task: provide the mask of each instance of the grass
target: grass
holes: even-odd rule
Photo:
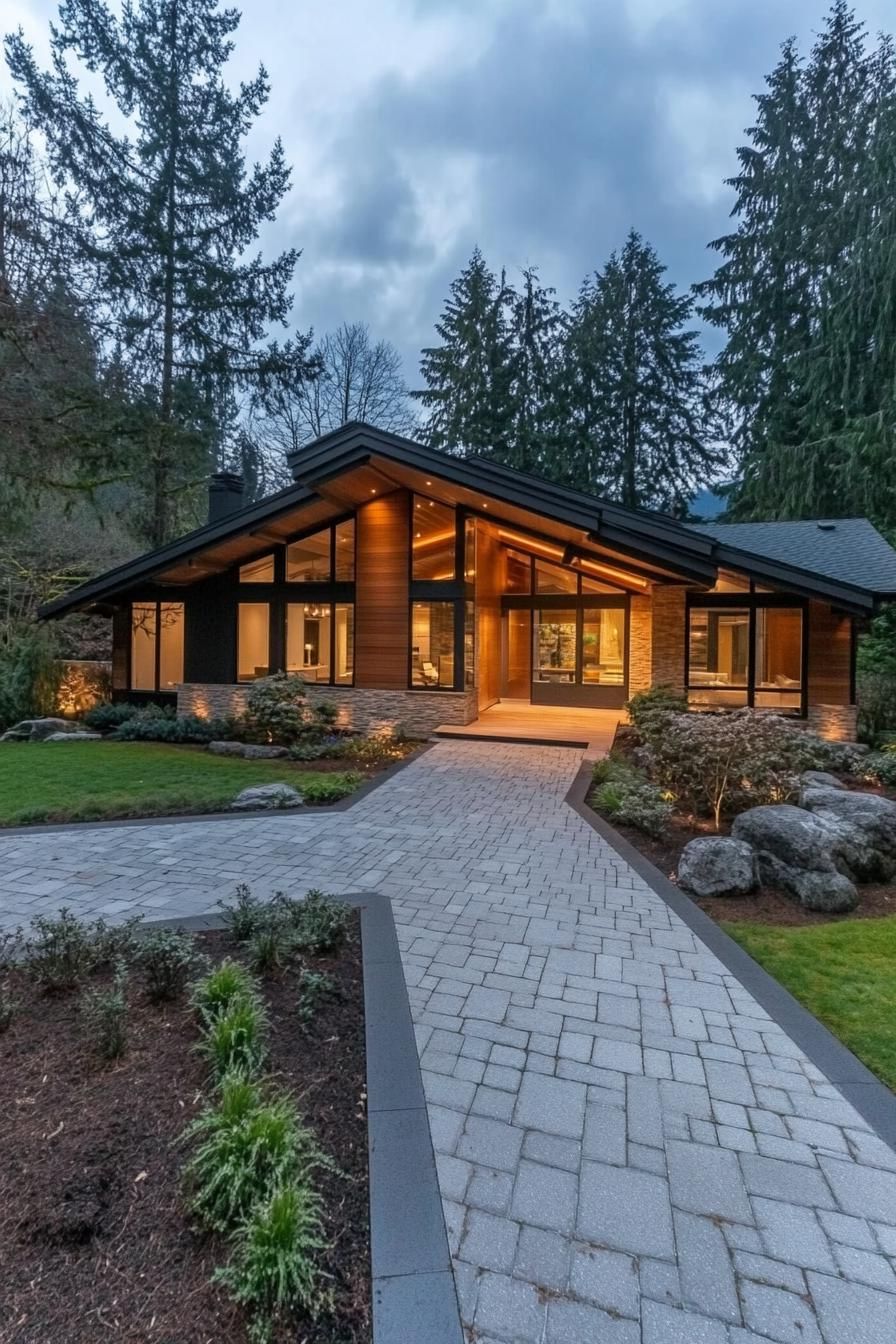
[[[226,807],[242,788],[283,780],[300,791],[325,781],[328,787],[343,784],[347,794],[359,780],[352,772],[326,773],[298,767],[287,760],[254,761],[214,756],[199,748],[153,743],[86,742],[65,744],[37,743],[0,743],[0,826],[146,816],[220,810]]]
[[[827,923],[800,928],[726,922],[722,927],[862,1060],[889,1088],[896,1088],[896,915],[879,918]]]

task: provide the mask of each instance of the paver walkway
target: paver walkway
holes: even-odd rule
[[[575,1344],[894,1344],[896,1331],[896,1157],[737,981],[609,846],[564,802],[580,753],[563,749],[443,742],[347,812],[0,837],[0,912],[6,925],[65,902],[81,913],[171,915],[204,912],[243,879],[258,893],[320,885],[332,891],[378,889],[393,899],[418,1037],[462,1311],[472,1340]]]

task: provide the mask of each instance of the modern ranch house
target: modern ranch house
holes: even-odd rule
[[[111,615],[114,635],[113,682],[116,699],[176,702],[179,713],[208,715],[240,710],[253,682],[280,668],[302,675],[312,698],[338,703],[341,721],[360,730],[398,730],[421,737],[441,726],[468,726],[503,700],[519,704],[533,719],[555,707],[617,713],[632,693],[662,683],[682,689],[696,709],[745,706],[801,717],[828,737],[855,735],[855,636],[882,600],[896,598],[896,552],[865,519],[698,525],[648,511],[635,511],[483,460],[451,456],[361,424],[350,424],[291,455],[294,484],[259,503],[244,506],[241,478],[227,473],[212,478],[208,525],[82,585],[42,610],[44,618],[81,610]]]

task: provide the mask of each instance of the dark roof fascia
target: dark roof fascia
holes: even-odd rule
[[[753,577],[807,596],[825,598],[833,604],[851,608],[860,613],[866,613],[874,609],[877,595],[867,589],[839,581],[743,550],[719,543],[714,555],[720,567],[745,571]]]
[[[295,484],[266,499],[231,514],[213,524],[206,525],[165,546],[144,554],[76,587],[66,594],[41,606],[38,611],[38,618],[46,619],[111,596],[119,590],[124,590],[197,552],[239,533],[250,531],[254,524],[271,520],[314,498],[314,492],[303,485]]]

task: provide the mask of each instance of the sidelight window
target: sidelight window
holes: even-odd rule
[[[131,606],[131,640],[130,685],[132,690],[173,692],[183,680],[184,658],[184,604],[180,602],[137,602]]]

